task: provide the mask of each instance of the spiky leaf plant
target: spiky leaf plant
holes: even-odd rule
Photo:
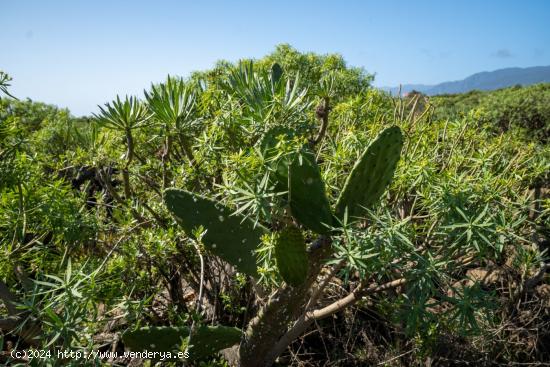
[[[150,121],[151,115],[146,105],[133,96],[126,96],[124,100],[121,100],[119,96],[117,95],[116,99],[110,103],[106,103],[104,107],[98,106],[100,110],[100,114],[94,114],[94,116],[100,125],[112,129],[123,131],[133,130],[144,126],[151,122]]]

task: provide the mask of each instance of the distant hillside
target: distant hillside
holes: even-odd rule
[[[519,68],[507,68],[489,72],[482,72],[474,74],[462,80],[456,81],[445,82],[435,85],[411,84],[406,84],[401,87],[401,93],[407,93],[413,90],[419,91],[428,95],[449,94],[464,93],[473,90],[493,90],[513,86],[518,84],[525,86],[545,82],[550,82],[550,66],[537,66],[539,67]],[[382,89],[390,92],[391,94],[396,95],[399,91],[399,87],[383,87]]]

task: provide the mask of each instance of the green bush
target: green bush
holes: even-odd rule
[[[148,89],[144,98],[120,98],[98,110],[97,118],[75,119],[67,112],[30,101],[18,102],[5,95],[0,101],[0,269],[0,321],[16,320],[21,328],[1,329],[8,340],[45,349],[59,347],[83,350],[113,348],[120,335],[126,348],[142,335],[168,330],[179,338],[157,347],[182,350],[200,343],[199,363],[255,365],[272,363],[278,356],[280,364],[335,363],[340,356],[350,365],[375,365],[391,359],[405,365],[423,364],[429,356],[437,364],[452,358],[474,363],[493,360],[505,364],[547,361],[549,352],[537,343],[550,335],[547,318],[524,318],[525,313],[544,314],[546,278],[539,270],[546,259],[548,200],[545,196],[550,168],[550,149],[548,145],[548,85],[435,97],[422,102],[424,112],[412,110],[411,100],[396,99],[369,87],[372,77],[361,69],[349,68],[340,56],[301,53],[284,44],[263,59],[218,63],[213,70],[195,73],[187,79],[172,77]],[[230,345],[235,347],[222,353],[227,362],[211,354]],[[18,309],[6,296],[6,288],[17,301]]]

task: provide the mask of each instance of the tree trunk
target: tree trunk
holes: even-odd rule
[[[130,129],[126,129],[127,149],[127,158],[126,156],[127,161],[125,166],[122,172],[123,177],[125,197],[127,200],[131,198],[131,189],[129,177],[129,167],[133,159],[133,154],[134,148],[133,137]]]
[[[162,166],[163,174],[162,172],[163,189],[167,188],[168,186],[168,171],[167,167],[168,161],[170,158],[171,143],[172,139],[171,138],[168,134],[168,131],[165,139],[165,143],[164,150],[162,156]]]
[[[308,279],[301,287],[286,286],[277,291],[268,301],[255,318],[250,321],[239,349],[239,366],[244,367],[262,367],[271,366],[278,356],[273,352],[273,348],[297,318],[301,315],[308,300],[312,286],[315,282],[325,260],[331,253],[330,238],[322,236],[310,246]]]

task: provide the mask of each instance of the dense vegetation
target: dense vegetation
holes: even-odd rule
[[[0,346],[2,363],[25,363],[10,358],[9,350],[26,348],[101,351],[190,349],[189,363],[200,365],[378,365],[390,366],[531,363],[550,362],[550,289],[546,260],[550,236],[549,170],[550,89],[548,85],[429,98],[416,94],[398,100],[370,87],[372,76],[357,68],[349,68],[339,55],[302,54],[284,44],[263,59],[218,63],[212,70],[196,73],[185,79],[172,77],[147,89],[142,97],[123,97],[104,105],[90,118],[73,118],[68,111],[31,101],[19,101],[9,94],[9,77],[0,74],[0,241]],[[53,355],[35,365],[147,365],[150,361],[60,359]],[[235,247],[234,239],[258,239],[250,253],[250,243]],[[292,178],[313,176],[306,188]],[[403,135],[402,146],[387,147]],[[348,184],[357,175],[353,193]],[[393,173],[392,159],[399,159]]]
[[[484,122],[494,130],[502,132],[515,128],[523,129],[526,134],[531,136],[534,140],[538,139],[543,143],[548,143],[550,136],[550,84],[540,84],[528,87],[517,86],[492,92],[473,91],[463,94],[439,96],[434,98],[434,102],[438,107],[437,118],[452,118],[463,115],[474,108],[483,112]]]

